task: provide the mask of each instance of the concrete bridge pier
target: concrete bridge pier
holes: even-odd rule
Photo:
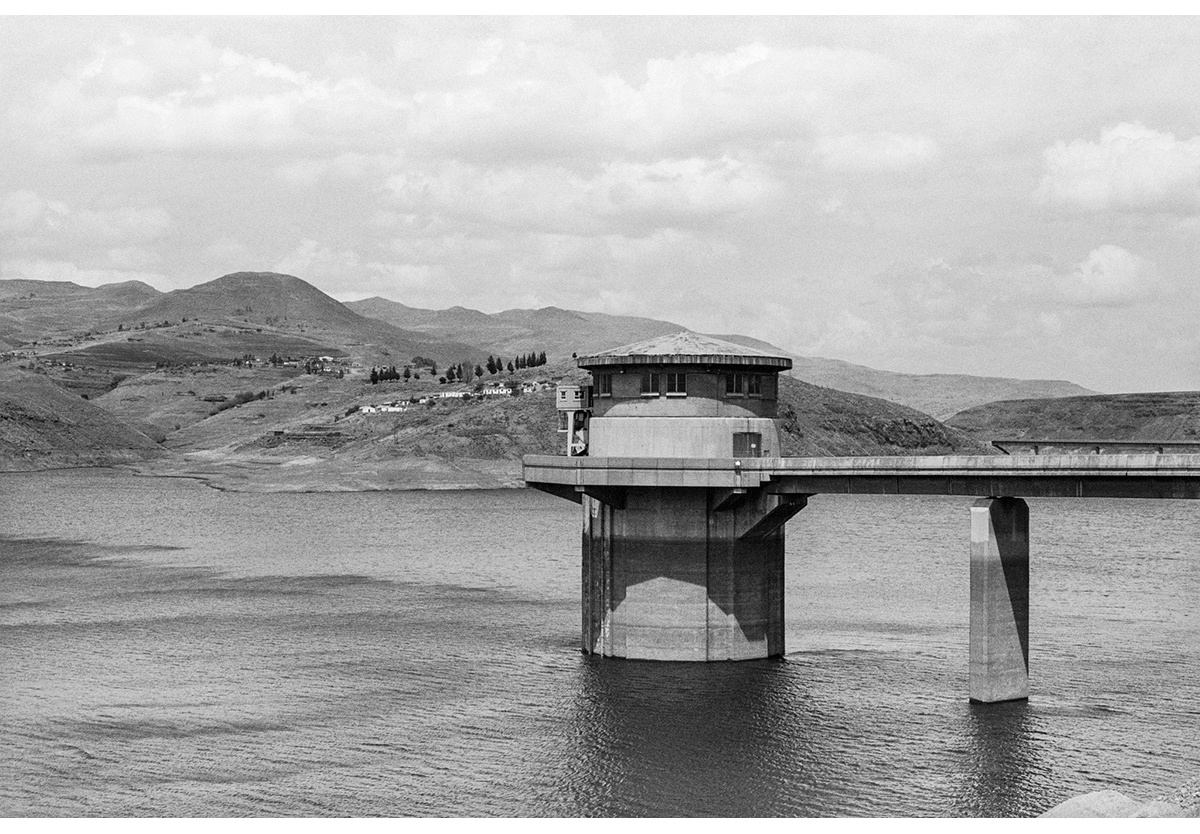
[[[784,652],[784,524],[807,504],[807,495],[773,495],[757,490],[637,487],[616,491],[593,490],[583,498],[582,631],[584,651],[605,656],[639,659],[687,661],[740,660],[781,656]]]
[[[1029,516],[1027,503],[1020,498],[1000,497],[977,500],[971,508],[969,697],[972,702],[988,703],[1029,698],[1028,650],[1029,570]]]

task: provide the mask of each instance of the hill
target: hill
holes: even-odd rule
[[[346,304],[356,312],[405,328],[427,332],[443,338],[471,341],[503,355],[544,349],[551,359],[565,359],[572,355],[596,352],[689,329],[665,320],[572,311],[551,307],[534,310],[511,310],[490,314],[461,307],[444,310],[419,309],[377,297]],[[1066,381],[1017,379],[944,374],[928,375],[893,373],[839,360],[800,356],[765,341],[739,334],[714,334],[716,338],[794,358],[793,377],[811,384],[889,400],[943,419],[965,408],[999,399],[1054,397],[1096,393]]]
[[[1016,400],[990,403],[965,410],[950,419],[948,424],[979,439],[1010,439],[1113,440],[1154,442],[1171,441],[1200,441],[1200,392],[1162,392]]]
[[[155,427],[164,436],[209,418],[223,410],[236,398],[262,391],[274,391],[302,374],[295,368],[256,367],[251,368],[222,365],[210,365],[194,369],[164,368],[130,378],[91,400],[95,403],[130,424],[145,423]]]
[[[95,288],[82,286],[71,282],[9,279],[0,281],[0,338],[11,344],[42,340],[52,335],[104,329],[112,318],[127,315],[163,294],[139,280],[104,285]]]
[[[595,352],[687,329],[670,322],[644,318],[572,311],[554,307],[535,309],[516,309],[490,314],[462,307],[439,310],[415,308],[375,296],[362,301],[348,302],[346,306],[355,311],[399,327],[425,332],[442,338],[469,341],[485,347],[489,353],[507,356],[532,351],[545,351],[551,360],[570,358],[573,353]]]
[[[123,409],[143,407],[160,426],[180,420],[180,429],[169,432],[165,445],[173,457],[142,468],[148,472],[192,475],[229,489],[324,491],[358,489],[441,488],[485,488],[520,485],[522,455],[562,453],[552,390],[499,399],[445,399],[409,406],[402,412],[365,414],[362,407],[450,391],[472,392],[474,383],[441,385],[429,379],[369,384],[360,379],[305,375],[273,383],[258,370],[235,378],[228,369],[207,379],[205,390],[232,392],[245,388],[252,393],[265,385],[264,393],[206,415],[205,409],[215,410],[198,385],[186,378],[173,379],[170,396],[144,389],[147,380],[129,380],[101,399]],[[780,420],[786,454],[810,455],[986,453],[995,451],[919,412],[886,401],[825,389],[785,378],[781,382]],[[568,361],[484,379],[555,382],[560,379],[581,379],[586,375]]]
[[[109,465],[150,460],[159,456],[162,451],[154,439],[96,405],[64,390],[44,376],[9,367],[0,369],[0,471],[19,471],[67,467]]]
[[[879,370],[839,360],[796,356],[791,374],[795,377],[815,384],[886,399],[906,405],[945,420],[963,409],[998,400],[1019,398],[1034,399],[1095,394],[1095,392],[1068,381],[989,377],[955,374],[905,374]]]
[[[342,304],[296,276],[265,272],[237,272],[185,289],[164,294],[138,281],[89,288],[66,282],[0,280],[0,350],[27,349],[30,342],[85,354],[78,362],[109,372],[126,365],[148,369],[146,358],[157,353],[164,362],[229,361],[244,354],[344,355],[367,365],[402,365],[418,354],[445,363],[463,361],[478,362],[489,353],[505,357],[542,350],[553,360],[595,352],[687,329],[665,320],[574,311],[553,307],[509,310],[492,314],[462,307],[437,310],[417,308],[378,297]],[[950,375],[899,374],[837,360],[793,355],[793,377],[816,385],[886,399],[943,418],[969,407],[997,400],[1095,394],[1071,382]],[[749,336],[724,333],[719,338],[786,355],[791,352]]]
[[[993,454],[996,450],[954,428],[946,426],[923,412],[885,400],[813,385],[781,376],[779,412],[784,455],[811,456]]]
[[[482,352],[475,345],[435,336],[425,332],[404,329],[360,315],[308,283],[294,276],[267,272],[240,272],[229,274],[202,284],[168,293],[135,311],[139,321],[198,321],[246,325],[258,332],[265,330],[282,335],[301,335],[315,342],[340,346],[344,353],[361,355],[367,364],[406,362],[418,354],[444,363],[468,359],[477,360]]]
[[[166,293],[139,310],[139,315],[150,321],[189,319],[229,319],[246,322],[275,324],[286,322],[293,327],[353,328],[364,324],[364,319],[312,285],[294,276],[267,272],[237,272],[195,286]]]
[[[60,301],[71,299],[108,299],[116,302],[140,304],[163,294],[142,281],[130,281],[107,284],[92,288],[65,281],[51,281],[27,279],[0,279],[0,301],[21,300],[36,303],[40,300]]]
[[[404,330],[357,314],[296,276],[262,272],[232,273],[192,287],[164,294],[138,281],[90,288],[67,282],[0,280],[0,342],[28,357],[56,349],[60,353],[81,353],[75,364],[100,365],[107,369],[115,365],[145,366],[147,358],[157,354],[159,362],[230,361],[246,354],[349,355],[366,364],[402,364],[419,355],[444,363],[479,359],[487,355],[478,346],[421,332]]]

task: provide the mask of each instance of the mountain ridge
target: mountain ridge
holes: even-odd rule
[[[534,310],[514,309],[492,314],[460,307],[439,311],[411,307],[377,296],[346,306],[395,324],[435,332],[444,337],[460,336],[468,327],[479,335],[500,339],[505,353],[518,353],[537,348],[556,358],[597,352],[682,331],[698,332],[666,320],[575,311],[551,306]],[[840,360],[804,356],[766,341],[741,334],[701,334],[793,358],[792,377],[815,385],[888,400],[905,405],[942,419],[966,408],[995,400],[1027,396],[1065,396],[1097,393],[1069,381],[976,376],[967,374],[907,374],[881,370]],[[576,327],[567,333],[540,325],[566,320]]]
[[[138,281],[90,288],[71,283],[10,279],[0,282],[0,343],[7,351],[35,339],[63,319],[60,329],[78,334],[97,329],[168,324],[203,318],[224,328],[220,339],[176,328],[136,337],[158,342],[162,351],[183,358],[206,352],[214,359],[231,358],[245,352],[279,352],[300,341],[309,343],[310,353],[342,352],[359,355],[365,365],[401,365],[418,355],[434,358],[442,365],[453,362],[480,363],[489,354],[508,358],[541,350],[553,359],[606,350],[691,329],[666,320],[569,310],[554,305],[536,309],[514,308],[491,314],[462,306],[439,310],[413,307],[378,296],[343,304],[299,277],[279,273],[241,271],[164,294]],[[985,377],[962,374],[906,374],[875,369],[842,360],[803,356],[765,341],[741,334],[718,334],[717,338],[793,358],[791,376],[815,385],[889,400],[943,419],[969,407],[1000,400],[1096,394],[1069,381]],[[190,349],[173,351],[163,343],[175,338],[173,345]],[[100,349],[76,344],[70,349],[96,351]],[[120,351],[105,347],[106,356]],[[64,300],[48,303],[50,295]]]
[[[486,356],[477,345],[403,329],[360,315],[301,278],[281,273],[244,271],[227,274],[194,286],[161,293],[140,282],[124,282],[92,288],[66,282],[36,282],[25,279],[0,280],[0,338],[10,345],[44,338],[48,332],[121,331],[168,326],[193,331],[201,324],[220,326],[224,339],[209,338],[200,352],[207,350],[213,359],[233,358],[249,351],[237,334],[257,334],[249,342],[262,342],[258,334],[277,335],[284,344],[299,337],[312,343],[310,353],[328,353],[337,343],[348,348],[358,347],[369,364],[403,364],[419,354],[446,363]],[[202,332],[191,332],[199,341],[205,342]]]

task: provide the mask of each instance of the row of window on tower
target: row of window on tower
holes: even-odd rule
[[[663,394],[670,396],[687,396],[688,374],[672,372],[663,373],[646,371],[641,374],[640,392],[642,396],[659,396]],[[762,395],[762,374],[728,373],[723,375],[724,391],[726,397],[758,397]],[[599,397],[612,397],[612,373],[602,373],[596,375],[596,391]]]

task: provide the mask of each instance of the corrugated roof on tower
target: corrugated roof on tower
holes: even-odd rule
[[[580,368],[588,368],[621,365],[654,364],[680,364],[721,365],[789,370],[793,361],[788,357],[758,352],[751,348],[689,331],[682,331],[673,335],[657,337],[629,345],[578,358],[577,363]]]

